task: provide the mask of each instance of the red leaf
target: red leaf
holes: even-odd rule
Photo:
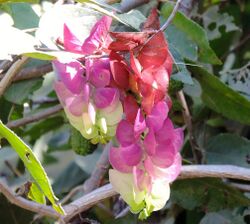
[[[128,51],[133,49],[138,46],[142,44],[146,41],[149,36],[149,33],[145,32],[110,32],[110,36],[114,39],[116,39],[109,45],[109,49],[111,50],[120,51]]]
[[[143,26],[143,31],[148,30],[158,30],[160,27],[160,23],[158,13],[156,8],[155,8],[153,9],[152,9],[150,14],[146,21],[145,22]]]
[[[138,57],[137,57],[141,65],[142,65],[143,69],[146,69],[150,67],[157,67],[162,65],[166,60],[169,55],[167,43],[164,36],[163,32],[159,32],[151,38],[148,42],[140,51]]]
[[[129,85],[129,72],[126,64],[123,58],[118,54],[113,51],[112,50],[109,56],[110,60],[110,66],[113,77],[116,84],[119,88],[127,89]]]

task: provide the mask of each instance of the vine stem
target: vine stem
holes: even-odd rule
[[[27,117],[12,121],[8,122],[7,125],[8,128],[14,128],[28,124],[33,122],[38,121],[42,119],[44,119],[61,111],[63,108],[59,103],[58,105],[51,107],[50,108],[37,113],[33,115],[30,115]]]
[[[14,192],[8,187],[4,180],[0,179],[0,190],[7,199],[12,203],[18,206],[23,208],[40,214],[58,219],[63,223],[66,223],[72,218],[76,215],[90,208],[96,204],[103,200],[111,197],[117,194],[114,190],[111,184],[105,185],[79,198],[63,207],[67,215],[63,216],[57,213],[49,206],[39,204],[28,200],[19,196],[16,196]],[[179,179],[204,178],[205,177],[228,178],[240,180],[250,181],[250,174],[249,169],[237,166],[229,165],[186,165],[182,167],[181,174],[178,178]]]
[[[0,83],[0,98],[4,93],[4,92],[10,84],[23,65],[28,61],[28,57],[23,56],[15,62],[13,64],[8,70],[3,78]]]

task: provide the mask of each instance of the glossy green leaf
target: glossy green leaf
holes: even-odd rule
[[[46,199],[44,194],[43,193],[40,189],[39,186],[35,183],[31,183],[31,186],[29,191],[28,196],[31,200],[38,202],[36,203],[44,204],[46,203]]]
[[[35,79],[31,80],[18,82],[11,85],[4,94],[5,99],[13,103],[17,104],[21,104],[27,99],[29,95],[40,87],[41,87],[42,83],[42,79],[40,77],[39,79]]]
[[[244,217],[240,215],[232,214],[232,212],[227,210],[224,210],[217,213],[214,212],[208,213],[204,216],[200,222],[200,224],[223,224],[221,223],[230,224],[246,224],[245,220],[244,222]]]
[[[229,164],[247,167],[248,168],[250,168],[250,164],[248,160],[248,155],[250,155],[250,141],[244,138],[237,135],[231,134],[227,133],[229,134],[221,134],[210,139],[207,144],[206,147],[206,154],[207,162],[210,164]]]
[[[205,30],[199,25],[190,19],[180,12],[177,12],[172,22],[174,26],[180,30],[180,31],[184,32],[188,39],[194,42],[198,47],[199,60],[203,62],[214,64],[221,64],[221,62],[212,49],[209,44],[206,34]],[[167,19],[173,10],[173,5],[169,3],[166,3],[162,8],[161,13],[164,18]]]
[[[35,12],[32,8],[30,4],[26,3],[10,3],[8,4],[7,4],[9,8],[9,10],[8,10],[14,21],[14,27],[21,29],[27,29],[34,28],[38,27],[39,19],[38,15]]]
[[[0,4],[5,3],[15,3],[13,2],[18,3],[23,2],[32,3],[36,3],[40,0],[0,0]]]
[[[8,141],[12,147],[16,152],[17,153],[27,169],[41,190],[51,203],[54,209],[58,212],[64,215],[64,211],[60,204],[57,203],[58,200],[54,194],[52,189],[48,178],[44,169],[39,161],[33,153],[29,146],[24,143],[14,132],[9,129],[0,121],[0,135],[8,140]]]
[[[189,69],[195,77],[199,82],[201,86],[202,90],[202,98],[204,103],[211,109],[217,112],[230,119],[238,121],[245,124],[250,124],[250,101],[235,91],[225,84],[218,78],[203,68],[194,66],[188,66]]]
[[[171,75],[171,79],[173,79],[177,81],[181,81],[183,83],[191,85],[193,84],[193,81],[190,73],[187,69],[183,57],[181,57],[180,53],[171,45],[170,44],[169,48],[172,55],[174,59],[174,61],[176,68],[177,72]]]
[[[239,191],[227,185],[218,179],[212,178],[201,178],[197,179],[188,180],[190,179],[183,180],[179,180],[174,182],[171,188],[171,199],[176,203],[188,210],[192,210],[200,206],[204,207],[208,211],[218,211],[222,209],[228,208],[232,208],[242,206],[246,206],[250,204],[250,200],[246,197]]]

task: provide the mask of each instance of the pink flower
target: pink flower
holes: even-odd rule
[[[77,53],[81,54],[88,55],[103,51],[105,49],[107,49],[107,47],[111,41],[111,40],[108,34],[110,26],[111,26],[112,20],[111,18],[107,16],[103,16],[95,25],[92,29],[89,36],[83,42],[76,37],[76,36],[67,25],[68,24],[64,24],[64,37],[63,44],[66,51]]]

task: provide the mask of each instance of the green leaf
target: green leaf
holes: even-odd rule
[[[193,85],[193,81],[190,73],[187,69],[185,63],[184,59],[183,59],[178,51],[170,44],[169,47],[171,53],[174,59],[174,62],[177,69],[177,73],[175,73],[171,75],[171,79],[173,79],[177,81],[181,81],[181,82],[186,84]]]
[[[26,3],[10,3],[8,4],[9,8],[9,11],[14,21],[14,25],[16,28],[23,29],[27,29],[34,28],[38,27],[39,19],[38,15],[35,13],[30,4]]]
[[[39,186],[35,183],[31,183],[31,186],[28,194],[28,198],[30,198],[32,200],[37,202],[38,203],[42,204],[46,204],[46,200],[45,196],[41,190],[40,190]]]
[[[0,0],[0,4],[4,3],[8,3],[21,2],[33,3],[37,3],[40,1],[38,0]]]
[[[119,14],[116,15],[116,16],[125,23],[128,24],[136,30],[138,31],[142,30],[139,28],[141,28],[141,24],[145,22],[146,20],[146,18],[140,11],[136,10],[132,10],[127,13]]]
[[[200,223],[201,224],[223,224],[221,223],[230,224],[245,224],[244,217],[240,215],[233,215],[231,211],[229,211],[225,210],[217,213],[214,212],[208,213],[203,217]]]
[[[206,154],[207,162],[210,164],[229,164],[241,166],[245,167],[250,168],[250,163],[246,161],[249,154],[250,156],[250,141],[242,137],[232,134],[221,134],[219,135],[214,137],[209,140],[207,144],[206,150]]]
[[[72,126],[71,140],[71,144],[72,148],[77,154],[85,156],[94,152],[94,151],[97,147],[97,145],[92,144],[89,140],[85,139],[81,134],[81,133],[74,128]]]
[[[194,42],[198,46],[199,60],[203,62],[215,64],[221,64],[221,62],[214,52],[211,48],[208,41],[205,30],[199,25],[190,19],[180,12],[177,12],[172,22],[174,26],[180,30],[180,31],[184,32],[188,39]],[[165,3],[163,7],[162,8],[161,13],[164,18],[168,18],[171,13],[173,9],[173,5],[169,3]]]
[[[76,0],[81,3],[82,3],[86,6],[99,12],[106,15],[111,17],[121,23],[138,31],[140,31],[136,28],[138,27],[137,22],[135,26],[133,24],[129,19],[123,20],[118,16],[122,14],[116,14],[112,12],[109,11],[95,1],[91,0]],[[127,22],[128,20],[129,22],[129,23]]]
[[[198,48],[196,43],[188,38],[188,36],[182,31],[172,24],[170,24],[168,28],[167,28],[165,32],[166,38],[168,41],[170,45],[169,47],[172,54],[179,54],[178,58],[182,59],[183,61],[183,58],[188,58],[192,60],[196,61],[198,57]],[[173,50],[174,47],[175,52],[172,52]]]
[[[24,143],[16,134],[9,129],[0,121],[0,135],[7,139],[10,144],[19,156],[22,161],[29,172],[34,179],[36,183],[44,194],[48,199],[51,203],[54,209],[61,214],[64,214],[64,211],[60,204],[56,204],[58,200],[54,194],[52,189],[48,178],[44,169],[39,161],[33,153],[29,146]]]
[[[202,88],[202,98],[204,103],[211,109],[217,112],[230,119],[238,121],[244,124],[250,124],[250,101],[238,93],[222,82],[218,78],[207,71],[203,68],[195,66],[188,66],[189,69],[195,77],[199,82]]]
[[[4,94],[5,99],[16,104],[22,104],[28,97],[31,93],[41,87],[42,83],[42,79],[40,77],[39,79],[35,79],[31,80],[18,82],[11,85]]]
[[[222,209],[228,208],[232,208],[242,206],[248,206],[250,203],[250,199],[244,196],[241,192],[236,189],[224,184],[221,180],[213,178],[198,178],[200,179],[184,180],[179,180],[174,182],[171,188],[172,192],[171,195],[171,199],[176,203],[188,210],[192,210],[200,206],[204,207],[208,211],[218,211]]]

